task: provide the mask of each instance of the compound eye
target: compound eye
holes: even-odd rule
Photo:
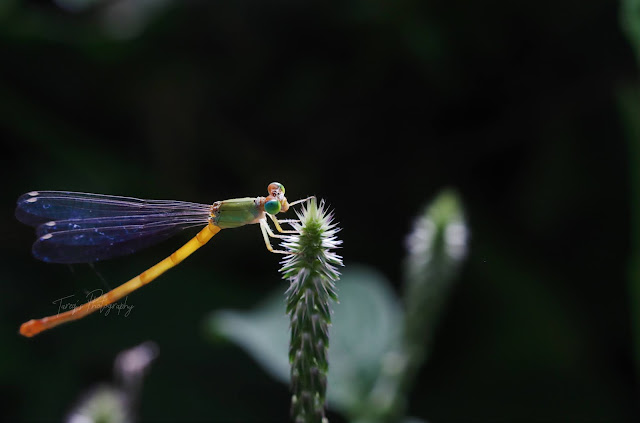
[[[268,192],[271,194],[274,190],[280,191],[284,196],[285,192],[285,189],[283,185],[277,182],[272,182],[274,183],[269,184],[268,188]]]
[[[278,213],[281,209],[281,205],[279,201],[275,200],[271,200],[267,202],[266,202],[264,206],[265,212],[266,212],[271,215],[274,215]]]

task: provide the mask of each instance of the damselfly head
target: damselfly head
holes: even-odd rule
[[[272,182],[268,187],[269,196],[265,199],[264,208],[265,212],[271,215],[275,215],[281,211],[286,212],[289,207],[287,200],[285,196],[285,189],[283,185],[277,182]]]
[[[272,182],[268,187],[268,191],[270,195],[276,197],[280,194],[280,195],[284,196],[285,192],[285,189],[283,185],[277,182]]]

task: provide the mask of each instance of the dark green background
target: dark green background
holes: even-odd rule
[[[290,200],[313,194],[328,200],[342,227],[344,265],[359,263],[377,267],[400,289],[404,239],[413,218],[442,187],[456,187],[464,202],[472,235],[469,257],[444,315],[432,356],[419,375],[409,403],[409,414],[433,421],[630,421],[640,419],[638,380],[634,365],[629,287],[631,162],[620,100],[638,81],[633,51],[620,29],[618,3],[613,1],[399,0],[168,2],[150,14],[142,10],[139,32],[119,33],[128,15],[117,15],[112,2],[103,1],[74,12],[47,1],[4,0],[0,6],[0,105],[1,175],[0,417],[8,421],[59,421],[84,389],[109,378],[116,353],[147,339],[158,342],[161,354],[146,381],[140,405],[143,421],[286,421],[289,400],[287,387],[272,380],[236,346],[209,342],[202,324],[210,311],[223,308],[249,309],[270,291],[287,289],[277,274],[279,258],[266,252],[257,226],[225,232],[175,270],[127,299],[135,307],[129,316],[93,316],[29,340],[16,335],[20,322],[57,312],[51,301],[71,294],[81,299],[86,290],[115,286],[148,267],[183,242],[190,233],[137,255],[90,266],[47,265],[30,257],[33,231],[12,218],[16,197],[35,188],[80,191],[204,202],[263,194],[272,179],[284,183]]]

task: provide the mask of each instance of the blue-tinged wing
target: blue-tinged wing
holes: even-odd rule
[[[102,217],[125,216],[181,212],[185,212],[193,214],[208,213],[211,205],[169,200],[148,200],[126,197],[97,194],[54,191],[33,191],[19,197],[17,201],[16,216],[19,221],[32,226],[36,226],[49,221],[72,219],[81,219]]]
[[[126,197],[79,193],[48,191],[26,193],[18,199],[16,215],[19,220],[30,225],[35,226],[38,238],[33,246],[34,257],[47,262],[64,263],[77,263],[98,261],[132,253],[157,243],[170,237],[185,228],[208,224],[210,206],[204,204],[164,200],[145,200]]]

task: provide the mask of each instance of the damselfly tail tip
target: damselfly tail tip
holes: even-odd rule
[[[20,334],[26,337],[32,337],[36,335],[41,332],[44,328],[39,320],[30,320],[30,321],[23,323],[20,328]]]

